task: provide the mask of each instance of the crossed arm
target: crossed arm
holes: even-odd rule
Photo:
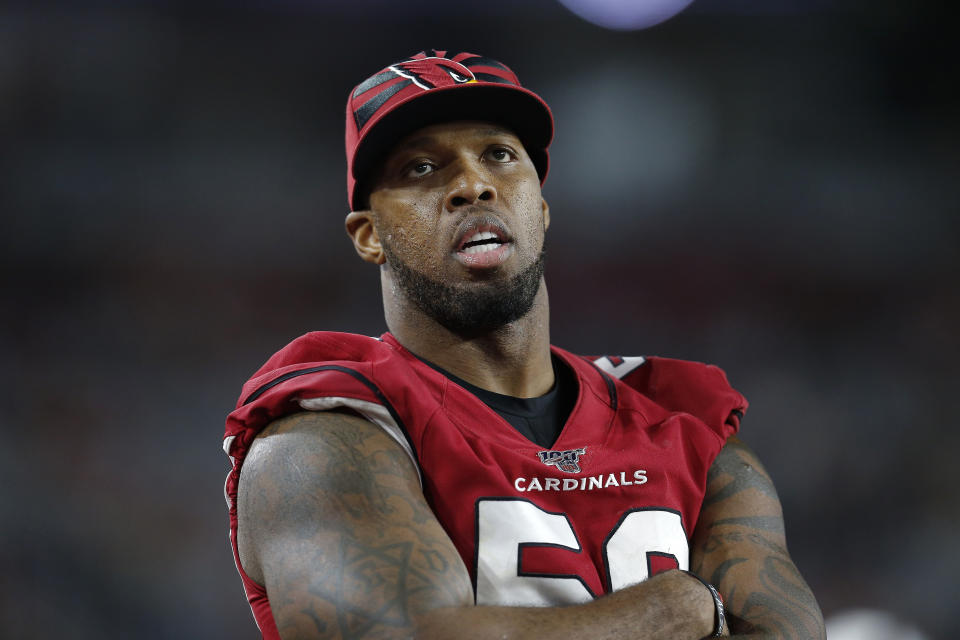
[[[787,550],[782,510],[772,481],[753,452],[735,437],[729,440],[710,468],[706,494],[691,546],[691,570],[715,586],[724,597],[730,625],[737,637],[766,638],[781,640],[821,640],[826,638],[822,615],[813,594],[791,559]]]
[[[426,504],[412,462],[383,431],[363,419],[343,412],[301,413],[272,423],[255,441],[246,459],[240,481],[238,541],[242,566],[251,578],[266,586],[276,624],[284,640],[315,638],[529,638],[554,637],[556,629],[600,640],[623,638],[700,639],[713,631],[714,611],[711,597],[699,582],[679,572],[669,572],[583,605],[547,608],[474,606],[471,582],[460,556]],[[711,470],[707,498],[691,551],[691,568],[716,584],[727,600],[733,630],[757,638],[823,638],[822,623],[816,602],[786,553],[778,500],[768,477],[747,449],[738,442],[727,446]]]

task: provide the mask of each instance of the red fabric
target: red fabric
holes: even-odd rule
[[[226,486],[230,512],[231,540],[236,551],[236,488],[244,456],[255,435],[272,420],[299,410],[298,399],[332,396],[389,404],[404,428],[420,466],[426,498],[456,546],[476,585],[479,504],[492,505],[491,499],[534,504],[539,518],[565,518],[581,550],[577,552],[554,545],[520,545],[518,575],[573,576],[595,596],[609,591],[611,583],[607,544],[612,535],[633,511],[677,513],[687,540],[693,533],[704,493],[707,470],[727,438],[737,431],[747,401],[729,385],[721,369],[703,364],[651,357],[619,381],[601,372],[590,360],[554,347],[552,351],[574,370],[580,389],[576,405],[552,451],[584,451],[576,457],[580,472],[571,474],[540,460],[542,448],[522,436],[481,401],[403,349],[389,333],[378,339],[348,334],[317,332],[300,337],[275,355],[245,384],[236,410],[227,419],[225,437],[232,438],[229,453],[235,462]],[[241,571],[245,589],[265,639],[278,638],[265,592]],[[677,565],[669,554],[651,553],[646,558],[651,574]],[[563,481],[580,483],[575,490],[559,490]],[[543,487],[551,477],[557,483],[551,491]],[[686,549],[672,551],[686,563]],[[646,482],[636,480],[642,470]]]

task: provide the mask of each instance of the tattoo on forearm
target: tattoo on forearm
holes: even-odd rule
[[[724,578],[731,567],[746,561],[746,558],[734,558],[725,561],[718,566],[710,576],[708,580],[710,583],[715,585],[721,583]]]
[[[778,590],[785,595],[786,600],[800,605],[805,608],[817,607],[816,601],[805,582],[793,563],[786,559],[770,556],[765,559],[761,579],[770,590]]]
[[[703,528],[698,527],[691,558],[694,570],[716,585],[726,599],[732,630],[737,633],[757,632],[782,640],[804,640],[824,638],[822,616],[814,596],[791,560],[785,545],[785,534],[779,502],[772,481],[750,450],[741,444],[734,442],[726,445],[711,467],[708,475],[706,496],[701,513],[705,520]]]

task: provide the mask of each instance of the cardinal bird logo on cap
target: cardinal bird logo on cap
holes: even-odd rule
[[[415,84],[425,90],[462,84],[477,82],[474,74],[466,67],[461,64],[446,58],[434,57],[418,58],[391,65],[388,69],[399,76],[409,79]]]

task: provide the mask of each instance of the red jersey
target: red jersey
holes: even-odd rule
[[[278,638],[265,590],[244,574],[237,550],[236,492],[244,458],[256,434],[272,421],[296,411],[348,407],[383,428],[407,452],[419,472],[425,497],[459,552],[473,580],[477,605],[572,605],[643,580],[664,569],[688,567],[688,546],[704,496],[707,470],[729,436],[736,432],[747,401],[729,385],[721,369],[698,363],[660,358],[581,357],[552,346],[552,353],[572,369],[579,386],[577,401],[555,444],[548,450],[530,441],[475,396],[407,351],[388,332],[379,339],[343,333],[314,332],[297,339],[272,357],[244,386],[236,410],[227,418],[224,448],[234,464],[226,485],[233,550],[249,601],[265,638]]]

